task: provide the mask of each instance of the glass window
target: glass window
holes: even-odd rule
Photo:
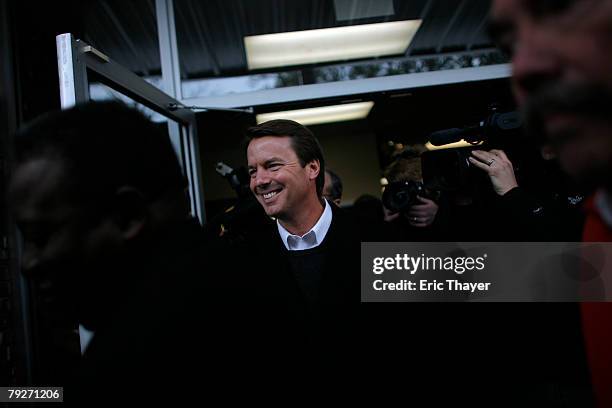
[[[83,31],[80,38],[109,57],[114,61],[140,76],[161,89],[161,65],[155,6],[155,0],[96,0],[79,3]]]
[[[397,0],[305,0],[297,2],[290,0],[176,0],[174,4],[183,98],[207,97],[275,88],[440,70],[481,66],[507,62],[483,33],[489,5],[487,1],[470,2],[462,7],[454,8],[441,3],[424,0],[403,1]],[[363,38],[354,33],[341,34],[339,46],[316,60],[299,62],[300,54],[311,52],[310,44],[296,46],[298,56],[286,65],[254,64],[250,53],[254,48],[250,42],[253,38],[273,35],[317,32],[326,36],[333,30],[403,24],[411,21],[421,21],[412,35],[399,49],[384,51],[386,42],[371,46],[371,55],[358,57],[342,57],[343,48],[358,47]],[[281,41],[265,46],[267,58],[286,57],[293,47],[283,47]],[[374,33],[369,27],[365,40]],[[407,31],[400,31],[401,35],[408,36]]]

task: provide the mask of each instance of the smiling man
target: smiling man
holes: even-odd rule
[[[314,233],[311,243],[305,245],[309,247],[318,246],[323,240],[331,222],[331,209],[326,201],[321,197],[324,183],[324,160],[319,143],[308,129],[295,122],[278,120],[267,122],[249,131],[250,141],[247,151],[251,189],[268,215],[277,219],[279,231],[284,238],[288,249],[292,249],[292,241],[298,245],[306,240]],[[318,231],[312,229],[320,219],[323,225],[319,225]]]
[[[359,286],[360,268],[359,262],[360,234],[349,215],[323,198],[325,163],[320,144],[310,130],[296,122],[285,120],[272,120],[247,130],[247,157],[251,190],[271,220],[243,242],[244,247],[234,249],[232,253],[240,253],[244,266],[239,269],[248,271],[245,277],[249,282],[249,292],[258,298],[252,305],[273,303],[274,307],[259,314],[269,316],[280,314],[280,323],[271,325],[266,335],[275,341],[286,336],[290,329],[298,334],[276,346],[275,355],[280,355],[284,363],[290,355],[293,362],[289,369],[295,378],[316,376],[321,379],[322,373],[333,372],[348,365],[350,349],[345,346],[353,336],[360,296]],[[277,353],[283,347],[287,347],[286,352]]]
[[[248,129],[247,159],[250,178],[250,188],[267,215],[275,219],[274,226],[268,231],[270,235],[258,234],[258,245],[273,245],[259,250],[275,258],[276,271],[280,271],[296,285],[306,308],[318,314],[328,305],[346,303],[350,297],[357,302],[359,292],[356,285],[350,286],[358,282],[359,272],[358,265],[359,239],[345,213],[323,198],[325,163],[320,144],[310,130],[296,122],[287,120],[273,120]]]

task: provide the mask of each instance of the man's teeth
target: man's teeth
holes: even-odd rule
[[[276,191],[274,192],[267,193],[262,196],[266,199],[268,199],[274,197],[277,193]]]

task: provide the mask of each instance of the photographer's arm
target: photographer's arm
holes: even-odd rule
[[[490,152],[478,151],[473,151],[470,161],[474,166],[480,168],[488,174],[496,193],[500,196],[499,205],[499,210],[506,215],[508,226],[508,231],[515,231],[515,236],[509,235],[507,239],[512,240],[516,239],[538,241],[551,241],[561,240],[572,241],[579,240],[582,222],[582,215],[578,207],[574,207],[568,204],[563,191],[559,191],[560,200],[538,196],[518,186],[512,164],[503,151],[499,150],[491,150]]]
[[[472,151],[473,157],[469,158],[470,162],[476,167],[486,172],[491,180],[494,190],[498,195],[502,196],[518,186],[515,175],[512,163],[503,151],[494,149],[488,152],[478,150]]]

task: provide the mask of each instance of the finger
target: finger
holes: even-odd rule
[[[490,160],[493,156],[488,152],[487,152],[480,150],[475,150],[471,152],[474,157],[484,160]]]
[[[433,205],[429,204],[417,204],[412,206],[411,205],[411,210],[418,211],[427,211],[431,209]]]
[[[507,156],[503,150],[499,150],[496,149],[491,151],[492,152],[496,152],[493,154],[495,154],[503,160],[506,161],[510,162],[509,158]]]
[[[475,166],[483,170],[488,173],[489,173],[490,169],[490,165],[489,167],[487,164],[475,159],[471,157],[469,157],[468,160]]]
[[[499,157],[492,154],[488,152],[480,151],[475,151],[473,152],[472,152],[474,157],[478,159],[479,161],[484,163],[486,164],[490,162],[492,161],[490,160],[499,160]]]
[[[419,195],[417,195],[417,199],[423,203],[424,204],[434,204],[436,203],[432,200],[426,198]]]

